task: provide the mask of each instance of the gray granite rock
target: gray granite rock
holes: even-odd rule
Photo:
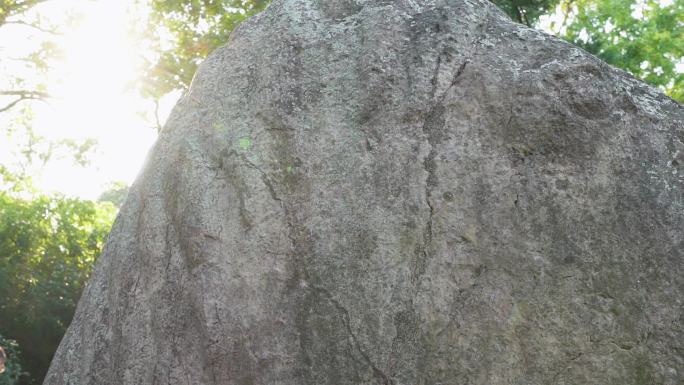
[[[227,44],[204,61],[188,94],[177,105],[123,207],[46,380],[45,385],[192,384],[287,385],[644,384],[678,385],[684,382],[684,190],[684,108],[654,89],[561,40],[511,22],[486,0],[398,0],[277,0],[264,12],[242,25]]]

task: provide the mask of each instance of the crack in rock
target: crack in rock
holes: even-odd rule
[[[436,152],[435,146],[441,142],[445,123],[444,113],[445,109],[443,103],[448,93],[458,82],[466,68],[468,62],[466,59],[459,67],[452,78],[450,84],[431,106],[423,121],[422,130],[430,150],[423,160],[423,165],[427,175],[425,183],[425,199],[429,212],[423,235],[423,244],[419,252],[414,268],[412,279],[414,285],[425,272],[429,256],[429,252],[433,238],[433,220],[435,209],[432,200],[432,188],[437,185],[436,164],[435,160]],[[432,82],[433,87],[432,92],[432,100],[439,85],[438,81],[441,64],[441,55],[438,56]]]
[[[348,310],[337,301],[327,289],[311,285],[311,289],[316,293],[321,295],[327,299],[340,313],[347,332],[351,339],[352,345],[363,358],[366,363],[372,370],[374,375],[381,381],[382,385],[394,385],[393,381],[389,376],[376,366],[370,358],[367,353],[364,352],[356,336],[351,329],[350,316]]]

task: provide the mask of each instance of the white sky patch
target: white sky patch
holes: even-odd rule
[[[589,42],[590,38],[590,37],[585,28],[584,28],[579,32],[578,37],[579,39],[586,43],[587,42]]]
[[[82,22],[55,40],[64,52],[64,57],[53,65],[48,76],[48,92],[55,97],[47,104],[39,103],[34,105],[35,117],[33,126],[36,132],[48,138],[56,140],[66,138],[78,140],[93,138],[98,142],[96,151],[91,158],[91,165],[85,168],[74,164],[70,159],[59,159],[49,162],[41,176],[35,181],[38,187],[46,191],[54,191],[93,200],[114,180],[132,182],[142,166],[148,151],[156,138],[156,130],[140,114],[150,102],[141,98],[132,85],[138,77],[143,55],[138,37],[130,36],[130,21],[125,2],[118,0],[103,0],[90,2],[74,0],[63,0],[59,2],[49,2],[38,10],[43,16],[58,19],[64,16],[66,9],[74,9],[83,15]],[[23,45],[17,42],[26,41],[25,31],[16,30],[0,35],[0,45],[10,51]],[[175,101],[166,100],[160,111],[162,123]],[[58,3],[58,7],[46,6]]]
[[[538,28],[548,33],[557,35],[561,35],[565,33],[565,26],[563,26],[564,14],[560,5],[558,5],[553,12],[545,15],[540,16],[537,22],[537,28]]]
[[[615,27],[611,21],[610,19],[605,23],[604,28],[604,32],[608,34],[612,32],[613,31]]]
[[[638,0],[633,4],[631,6],[631,16],[635,19],[642,19],[644,15],[644,11],[647,10],[648,6],[646,1],[642,0]]]

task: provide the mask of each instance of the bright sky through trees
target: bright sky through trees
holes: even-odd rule
[[[62,52],[47,73],[47,90],[53,97],[46,102],[33,104],[34,119],[32,126],[37,133],[50,139],[76,139],[95,138],[98,144],[90,158],[90,165],[86,167],[75,165],[71,159],[54,159],[47,163],[44,171],[35,180],[37,187],[49,191],[55,191],[90,199],[96,198],[112,180],[119,180],[131,183],[144,161],[145,156],[157,134],[149,120],[140,115],[149,108],[149,101],[140,98],[132,83],[138,78],[143,53],[139,38],[131,28],[129,2],[117,0],[86,1],[80,0],[61,0],[42,4],[34,9],[37,15],[63,24],[70,15],[76,20],[64,29],[64,34],[53,38]],[[42,33],[26,26],[6,26],[0,34],[0,45],[5,47],[3,55],[20,54],[27,46],[39,44]],[[12,143],[4,143],[0,148],[0,157],[12,156]],[[11,65],[2,71],[12,71]]]
[[[145,103],[130,86],[136,77],[140,54],[134,41],[127,33],[126,1],[108,0],[91,3],[79,1],[83,14],[82,22],[63,37],[64,59],[57,63],[53,70],[58,83],[49,85],[56,98],[37,115],[36,126],[44,130],[46,136],[54,130],[54,135],[79,138],[94,137],[99,143],[89,168],[77,167],[67,160],[47,164],[41,184],[45,187],[84,197],[95,198],[106,183],[112,180],[123,180],[131,182],[143,161],[144,155],[154,140],[155,133],[137,113]]]

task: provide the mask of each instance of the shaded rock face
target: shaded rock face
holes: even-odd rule
[[[229,43],[204,62],[188,94],[179,102],[124,205],[67,334],[56,355],[45,384],[214,384],[267,385],[606,384],[681,384],[684,378],[684,332],[682,324],[684,289],[684,109],[661,93],[562,41],[511,22],[487,1],[363,1],[281,0],[240,27]]]

